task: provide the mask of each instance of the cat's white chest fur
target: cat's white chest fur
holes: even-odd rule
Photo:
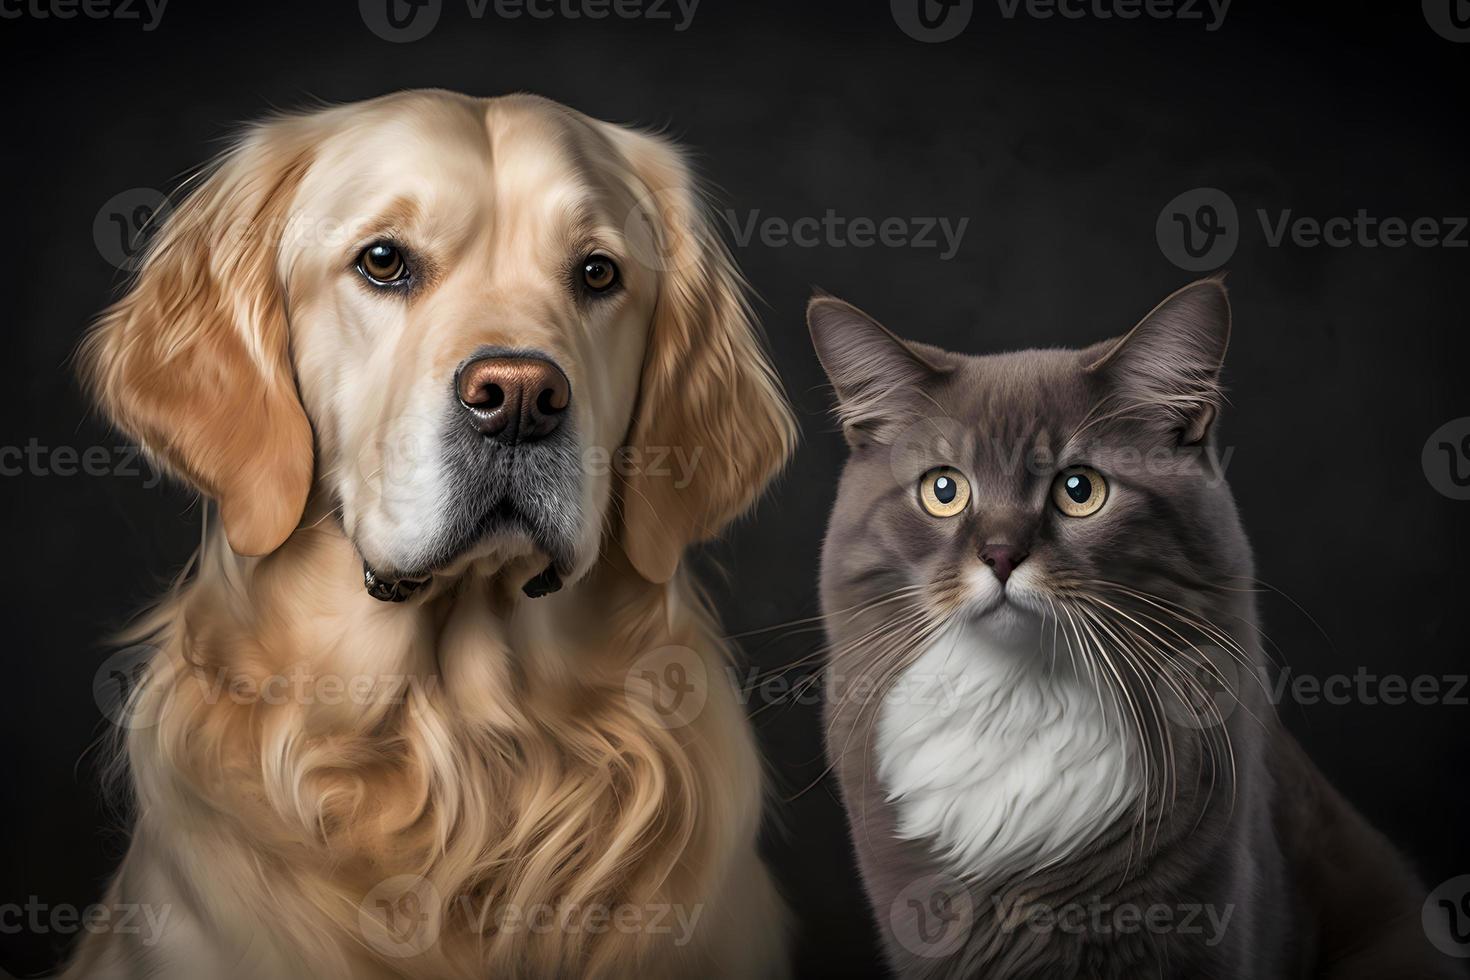
[[[1113,702],[1087,675],[1078,676],[1060,639],[1053,659],[1050,630],[1001,645],[986,637],[972,624],[946,631],[901,676],[881,710],[877,734],[878,775],[890,805],[896,808],[898,832],[903,839],[931,839],[947,868],[958,874],[982,876],[1025,872],[1059,862],[1095,838],[1139,800],[1142,780]]]

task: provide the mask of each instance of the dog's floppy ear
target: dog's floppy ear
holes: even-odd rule
[[[171,470],[217,502],[228,542],[241,555],[263,555],[279,547],[296,527],[304,509],[313,474],[313,433],[297,394],[289,356],[288,324],[277,258],[286,207],[306,165],[305,148],[289,146],[278,130],[286,124],[266,123],[252,129],[208,171],[201,184],[164,220],[128,293],[103,314],[83,344],[79,356],[83,379],[106,414]]]
[[[764,353],[742,279],[713,224],[679,150],[660,137],[624,134],[623,148],[642,187],[631,228],[633,258],[653,268],[659,277],[659,292],[635,415],[626,445],[646,459],[659,452],[680,451],[695,462],[688,482],[637,467],[624,481],[622,495],[622,544],[634,567],[648,580],[662,583],[673,577],[686,546],[710,539],[751,504],[789,457],[796,440],[795,424],[778,379]]]

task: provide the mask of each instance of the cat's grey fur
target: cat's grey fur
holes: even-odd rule
[[[861,871],[891,967],[904,977],[1071,978],[1390,978],[1463,976],[1426,941],[1420,914],[1425,892],[1399,853],[1334,790],[1279,722],[1258,676],[1265,660],[1257,621],[1252,554],[1213,446],[1231,312],[1222,280],[1209,278],[1174,293],[1124,337],[1091,346],[971,357],[901,340],[851,305],[819,294],[808,309],[815,347],[835,389],[849,452],[823,550],[821,592],[830,646],[826,745],[842,791]],[[876,735],[882,692],[933,636],[966,614],[963,578],[979,569],[978,548],[997,539],[1028,549],[1033,581],[1057,582],[1051,601],[1111,623],[1113,635],[1092,619],[1097,685],[1129,730],[1133,765],[1151,765],[1136,806],[1047,867],[957,867],[933,839],[903,839],[896,802],[880,774]],[[1173,695],[1144,648],[1158,659],[1204,657],[1192,676],[1218,679],[1229,687],[1218,716],[1180,725],[1162,704]],[[1081,520],[1057,514],[1046,491],[1058,466],[1083,461],[1107,476],[1111,495],[1102,512]],[[977,486],[965,514],[940,521],[919,509],[916,487],[921,474],[938,465],[954,466]],[[1124,929],[1111,910],[1142,916],[1155,907],[1173,911],[1172,924]],[[1087,645],[1080,627],[1059,618],[1043,634],[1072,648]],[[1229,917],[1223,930],[1187,929],[1181,923],[1192,907],[1201,922]],[[1057,913],[1101,909],[1102,919],[1081,912],[1059,929]],[[1010,819],[1031,819],[1021,799]]]

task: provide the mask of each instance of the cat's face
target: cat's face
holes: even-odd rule
[[[1124,337],[1081,350],[1037,350],[981,356],[952,353],[901,340],[848,304],[825,296],[813,300],[808,316],[818,353],[838,395],[838,414],[851,449],[823,552],[823,591],[829,626],[842,641],[844,610],[868,610],[866,629],[910,617],[892,649],[908,653],[906,638],[962,619],[998,643],[1035,644],[1042,628],[1087,629],[1102,639],[1121,611],[1156,601],[1155,619],[1174,604],[1200,611],[1219,581],[1248,571],[1248,549],[1211,446],[1211,430],[1221,403],[1218,375],[1229,334],[1230,311],[1222,283],[1206,279],[1171,296]]]

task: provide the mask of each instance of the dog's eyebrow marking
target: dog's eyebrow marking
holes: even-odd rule
[[[597,232],[601,224],[586,200],[577,200],[565,206],[562,227],[562,233],[568,251],[576,250],[599,238]]]
[[[409,196],[405,195],[396,198],[376,216],[373,222],[373,227],[382,228],[403,228],[410,227],[417,223],[421,213],[421,208],[417,200]]]
[[[621,259],[624,242],[621,230],[610,224],[593,203],[584,198],[566,203],[563,207],[559,233],[563,250],[573,262],[594,251],[608,252],[616,259]]]

